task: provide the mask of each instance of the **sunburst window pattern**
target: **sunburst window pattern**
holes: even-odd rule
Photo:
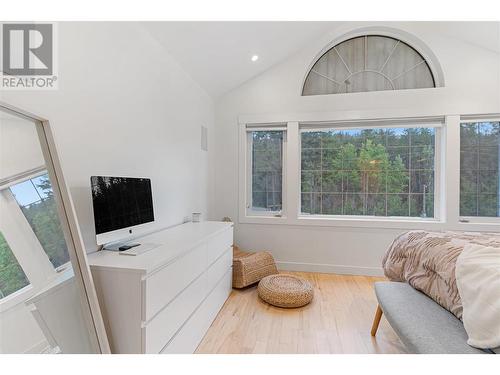
[[[426,88],[435,87],[435,81],[428,63],[417,51],[407,44],[394,38],[383,36],[370,35],[353,38],[336,45],[325,53],[312,67],[305,81],[302,96],[375,91]]]

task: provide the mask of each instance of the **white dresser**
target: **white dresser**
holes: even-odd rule
[[[121,255],[116,252],[104,251],[90,254],[88,258],[95,284],[111,347],[112,353],[193,353],[220,309],[231,292],[233,228],[232,223],[213,222],[185,223],[184,224],[142,237],[136,242],[160,245],[152,250],[136,256]]]

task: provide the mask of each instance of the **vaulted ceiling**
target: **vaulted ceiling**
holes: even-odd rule
[[[317,37],[333,27],[333,22],[155,22],[142,24],[146,29],[183,67],[211,96],[217,97],[239,85],[285,59],[297,51],[310,40]],[[253,55],[258,55],[259,59],[255,62],[250,61]]]
[[[348,23],[348,22],[255,22],[193,22],[149,22],[140,24],[155,40],[180,63],[183,67],[212,97],[216,98],[289,57],[301,49],[309,42]],[[425,22],[418,25],[427,32],[433,33],[446,38],[458,38],[465,43],[469,43],[496,53],[500,53],[500,22]],[[258,55],[259,59],[254,62],[250,61],[253,55]],[[362,22],[355,22],[364,26],[374,23]],[[417,23],[409,22],[413,29]]]

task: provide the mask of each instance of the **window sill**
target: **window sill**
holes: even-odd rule
[[[0,300],[0,314],[24,302],[30,298],[34,293],[34,289],[32,285],[28,285],[23,288],[7,296]]]
[[[368,216],[364,217],[356,216],[346,216],[342,217],[336,216],[322,216],[318,215],[310,216],[302,215],[298,217],[297,221],[304,224],[309,225],[347,227],[351,227],[393,229],[405,229],[409,230],[414,229],[421,229],[438,230],[446,223],[436,218],[432,218],[400,217],[382,217]]]
[[[337,216],[307,215],[301,215],[296,218],[280,217],[244,216],[240,218],[239,222],[243,224],[275,224],[280,225],[303,226],[343,227],[364,228],[409,229],[441,230],[445,227],[445,222],[435,218],[418,219],[420,218],[370,217],[349,216],[341,217]]]
[[[239,224],[279,225],[293,226],[353,228],[400,230],[457,231],[464,231],[499,232],[500,226],[498,222],[480,222],[478,221],[465,223],[463,222],[448,222],[434,218],[410,218],[358,217],[354,216],[346,217],[334,217],[315,215],[301,215],[295,218],[287,217],[277,217],[245,216],[239,216]]]
[[[283,212],[278,211],[247,211],[246,213],[246,217],[265,218],[281,218],[286,216],[282,213]]]
[[[289,219],[285,216],[260,215],[254,215],[249,214],[245,215],[240,215],[239,219],[239,223],[252,224],[287,224],[288,220]]]
[[[417,218],[413,217],[409,218],[401,217],[402,218],[390,217],[376,217],[368,216],[364,217],[354,216],[347,216],[341,217],[337,216],[307,215],[300,215],[296,220],[298,225],[324,226],[341,227],[368,228],[397,229],[405,229],[409,230],[413,229],[440,230],[446,223],[436,218]]]

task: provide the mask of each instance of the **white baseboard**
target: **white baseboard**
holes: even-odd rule
[[[376,267],[368,267],[350,266],[342,265],[324,264],[306,263],[290,262],[276,261],[278,269],[288,271],[296,271],[309,272],[326,273],[341,274],[352,275],[375,276],[383,276],[383,269]]]

